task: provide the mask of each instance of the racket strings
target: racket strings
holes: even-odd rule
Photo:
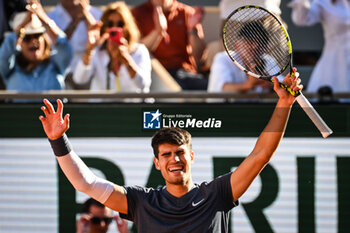
[[[279,21],[269,13],[259,8],[243,8],[230,16],[225,25],[224,43],[229,55],[245,69],[260,76],[272,76],[284,69],[289,64],[290,58],[288,39]]]
[[[254,51],[250,50],[249,47],[252,43],[256,43],[263,51],[266,47],[263,41],[256,38],[256,34],[259,33],[263,33],[260,29],[249,24],[246,24],[246,28],[243,32],[242,30],[241,36],[244,36],[250,38],[248,42],[250,43],[242,43],[240,44],[249,55],[246,60],[250,62],[251,63],[253,63],[253,59],[252,61],[251,58],[254,58]],[[236,31],[236,32],[242,28],[244,24],[240,22],[244,22],[251,21],[252,17],[254,17],[253,12],[248,12],[248,14],[242,14],[235,19],[237,20],[236,25],[232,24],[230,25],[235,26],[232,30]],[[231,35],[235,36],[235,33]],[[231,39],[235,39],[237,38],[233,38]],[[250,64],[245,64],[248,65]]]
[[[241,63],[247,70],[251,70],[255,69],[256,71],[261,73],[262,72],[260,67],[263,67],[263,60],[261,59],[253,59],[256,57],[252,50],[249,49],[249,44],[252,44],[250,43],[239,43],[240,48],[238,50],[242,52],[238,53],[236,49],[230,49],[230,53],[233,58],[237,61]],[[256,40],[252,37],[251,41],[250,42],[254,41],[260,48],[263,48],[264,46],[261,42]],[[231,41],[235,39],[235,38],[229,39]]]

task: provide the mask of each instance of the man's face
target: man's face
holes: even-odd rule
[[[91,205],[89,210],[92,217],[90,221],[90,229],[89,233],[106,233],[108,230],[110,223],[108,220],[106,222],[106,219],[110,219],[112,218],[112,215],[111,210],[105,207],[103,208],[95,205]]]
[[[249,66],[249,64],[253,62],[256,58],[258,53],[259,53],[259,45],[256,43],[244,39],[240,39],[242,40],[238,41],[234,44],[235,48],[235,49],[245,65],[245,66]]]
[[[177,145],[165,143],[158,146],[158,151],[159,149],[158,158],[154,158],[155,167],[160,170],[164,179],[165,179],[166,185],[172,184],[175,185],[186,185],[191,179],[191,168],[193,161],[193,152],[189,149],[188,145]]]

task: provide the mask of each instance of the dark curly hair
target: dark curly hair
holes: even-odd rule
[[[94,205],[95,206],[102,208],[106,207],[103,204],[92,198],[87,199],[83,204],[82,207],[82,213],[90,213],[90,207]]]
[[[242,38],[248,39],[250,41],[262,41],[266,43],[267,44],[268,43],[270,39],[269,37],[269,33],[262,23],[257,21],[251,21],[246,23],[241,27],[241,28],[239,32],[239,36]]]
[[[153,135],[151,144],[153,149],[154,157],[158,158],[159,149],[159,145],[167,143],[175,145],[187,145],[191,152],[192,149],[191,134],[187,131],[183,129],[175,127],[166,127],[168,128],[163,128],[159,130]]]

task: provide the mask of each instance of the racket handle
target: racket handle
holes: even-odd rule
[[[279,86],[281,87],[291,94],[291,95],[296,96],[300,95],[301,93],[300,91],[296,91],[292,90],[289,86],[283,83],[280,83],[279,81]],[[304,97],[306,100],[306,101],[308,100]],[[273,80],[272,82],[274,82]]]
[[[312,121],[322,134],[323,138],[327,138],[329,135],[333,133],[333,132],[327,125],[319,115],[310,103],[301,92],[300,94],[296,99],[299,104]]]

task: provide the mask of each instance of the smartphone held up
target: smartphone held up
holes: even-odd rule
[[[123,36],[123,29],[120,27],[113,27],[109,29],[108,30],[109,36],[109,40],[110,40],[117,44],[121,44],[121,39]]]

